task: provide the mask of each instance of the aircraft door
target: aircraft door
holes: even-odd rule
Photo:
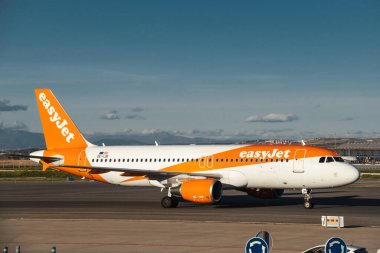
[[[304,173],[304,160],[306,153],[306,149],[299,149],[298,151],[297,149],[294,155],[293,166],[293,172],[296,173]]]
[[[213,166],[213,159],[214,161],[213,156],[208,156],[207,159],[207,163],[206,161],[207,168],[212,168]]]
[[[82,150],[79,155],[78,158],[78,165],[81,166],[86,166],[87,160],[87,158],[85,150]],[[86,169],[81,169],[78,171],[82,172],[86,172]]]

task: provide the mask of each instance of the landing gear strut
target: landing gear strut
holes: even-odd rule
[[[311,201],[311,193],[312,189],[308,189],[304,188],[302,189],[302,193],[304,196],[304,207],[307,209],[311,209],[315,206],[314,205]]]

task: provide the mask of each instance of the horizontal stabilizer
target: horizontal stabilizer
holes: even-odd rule
[[[39,159],[47,163],[50,163],[62,160],[62,158],[56,157],[37,156],[33,155],[29,155],[13,153],[0,153],[0,156],[14,157],[25,158],[32,158]]]

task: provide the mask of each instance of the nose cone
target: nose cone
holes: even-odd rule
[[[345,170],[345,177],[347,184],[350,184],[355,182],[360,178],[360,174],[359,172],[354,166],[347,164]]]

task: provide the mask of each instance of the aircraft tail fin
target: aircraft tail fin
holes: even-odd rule
[[[35,89],[35,93],[38,107],[47,149],[76,148],[83,148],[94,145],[86,141],[86,140],[65,111],[50,89]]]

